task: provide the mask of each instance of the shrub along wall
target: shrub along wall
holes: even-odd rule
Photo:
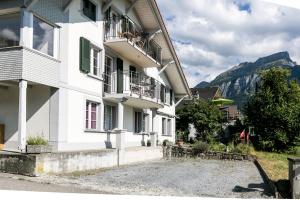
[[[204,159],[208,159],[227,160],[243,160],[254,161],[255,157],[255,156],[244,154],[231,153],[221,152],[210,152],[212,151],[204,152],[196,151],[196,150],[189,147],[169,146],[164,146],[163,149],[163,154],[164,158],[168,159],[173,158],[194,158],[196,157]]]

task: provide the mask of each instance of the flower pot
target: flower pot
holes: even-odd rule
[[[151,141],[147,141],[147,147],[150,147],[151,145]]]
[[[29,154],[35,154],[48,153],[52,152],[52,146],[50,145],[26,145],[26,152]]]

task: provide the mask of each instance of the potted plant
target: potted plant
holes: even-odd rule
[[[147,147],[150,147],[151,145],[151,141],[149,140],[147,140]]]
[[[40,136],[36,136],[34,137],[30,137],[27,139],[26,152],[30,154],[50,153],[51,151],[52,153],[52,146],[49,145],[47,140]]]

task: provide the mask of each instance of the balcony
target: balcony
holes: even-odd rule
[[[25,79],[26,80],[37,83],[50,86],[57,87],[59,86],[59,70],[60,62],[52,57],[39,52],[35,50],[20,46],[10,47],[0,48],[0,81],[15,80]]]
[[[144,32],[139,26],[134,23],[127,16],[123,16],[118,18],[118,17],[105,21],[105,45],[109,47],[124,57],[138,65],[145,68],[150,67],[161,67],[162,51],[160,46],[152,40],[149,40],[149,34]]]
[[[133,107],[142,108],[162,108],[163,104],[161,100],[161,88],[162,84],[153,78],[146,75],[142,73],[136,72],[125,72],[121,73],[115,72],[109,75],[105,74],[104,77],[104,99],[112,101],[117,101],[117,99],[124,99],[126,100],[125,104]]]

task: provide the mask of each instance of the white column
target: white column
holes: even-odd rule
[[[122,101],[118,102],[118,128],[119,130],[123,130],[124,129],[123,125],[124,115],[124,106],[122,102],[120,102]]]
[[[33,14],[29,12],[24,8],[22,8],[21,11],[21,21],[20,38],[20,46],[24,46],[30,48],[32,48],[33,40]]]
[[[158,136],[157,121],[157,110],[153,109],[152,112],[152,116],[151,114],[152,118],[152,125],[150,134],[151,146],[156,147],[157,145]]]
[[[116,137],[116,148],[119,149],[124,149],[126,144],[125,143],[125,133],[126,133],[123,126],[124,114],[124,106],[121,100],[118,104],[118,119],[117,124],[118,122],[118,127],[116,131],[115,129]]]
[[[21,152],[26,152],[26,117],[27,109],[26,111],[27,101],[27,81],[23,80],[20,80],[19,85],[19,104],[18,123],[18,147]]]

